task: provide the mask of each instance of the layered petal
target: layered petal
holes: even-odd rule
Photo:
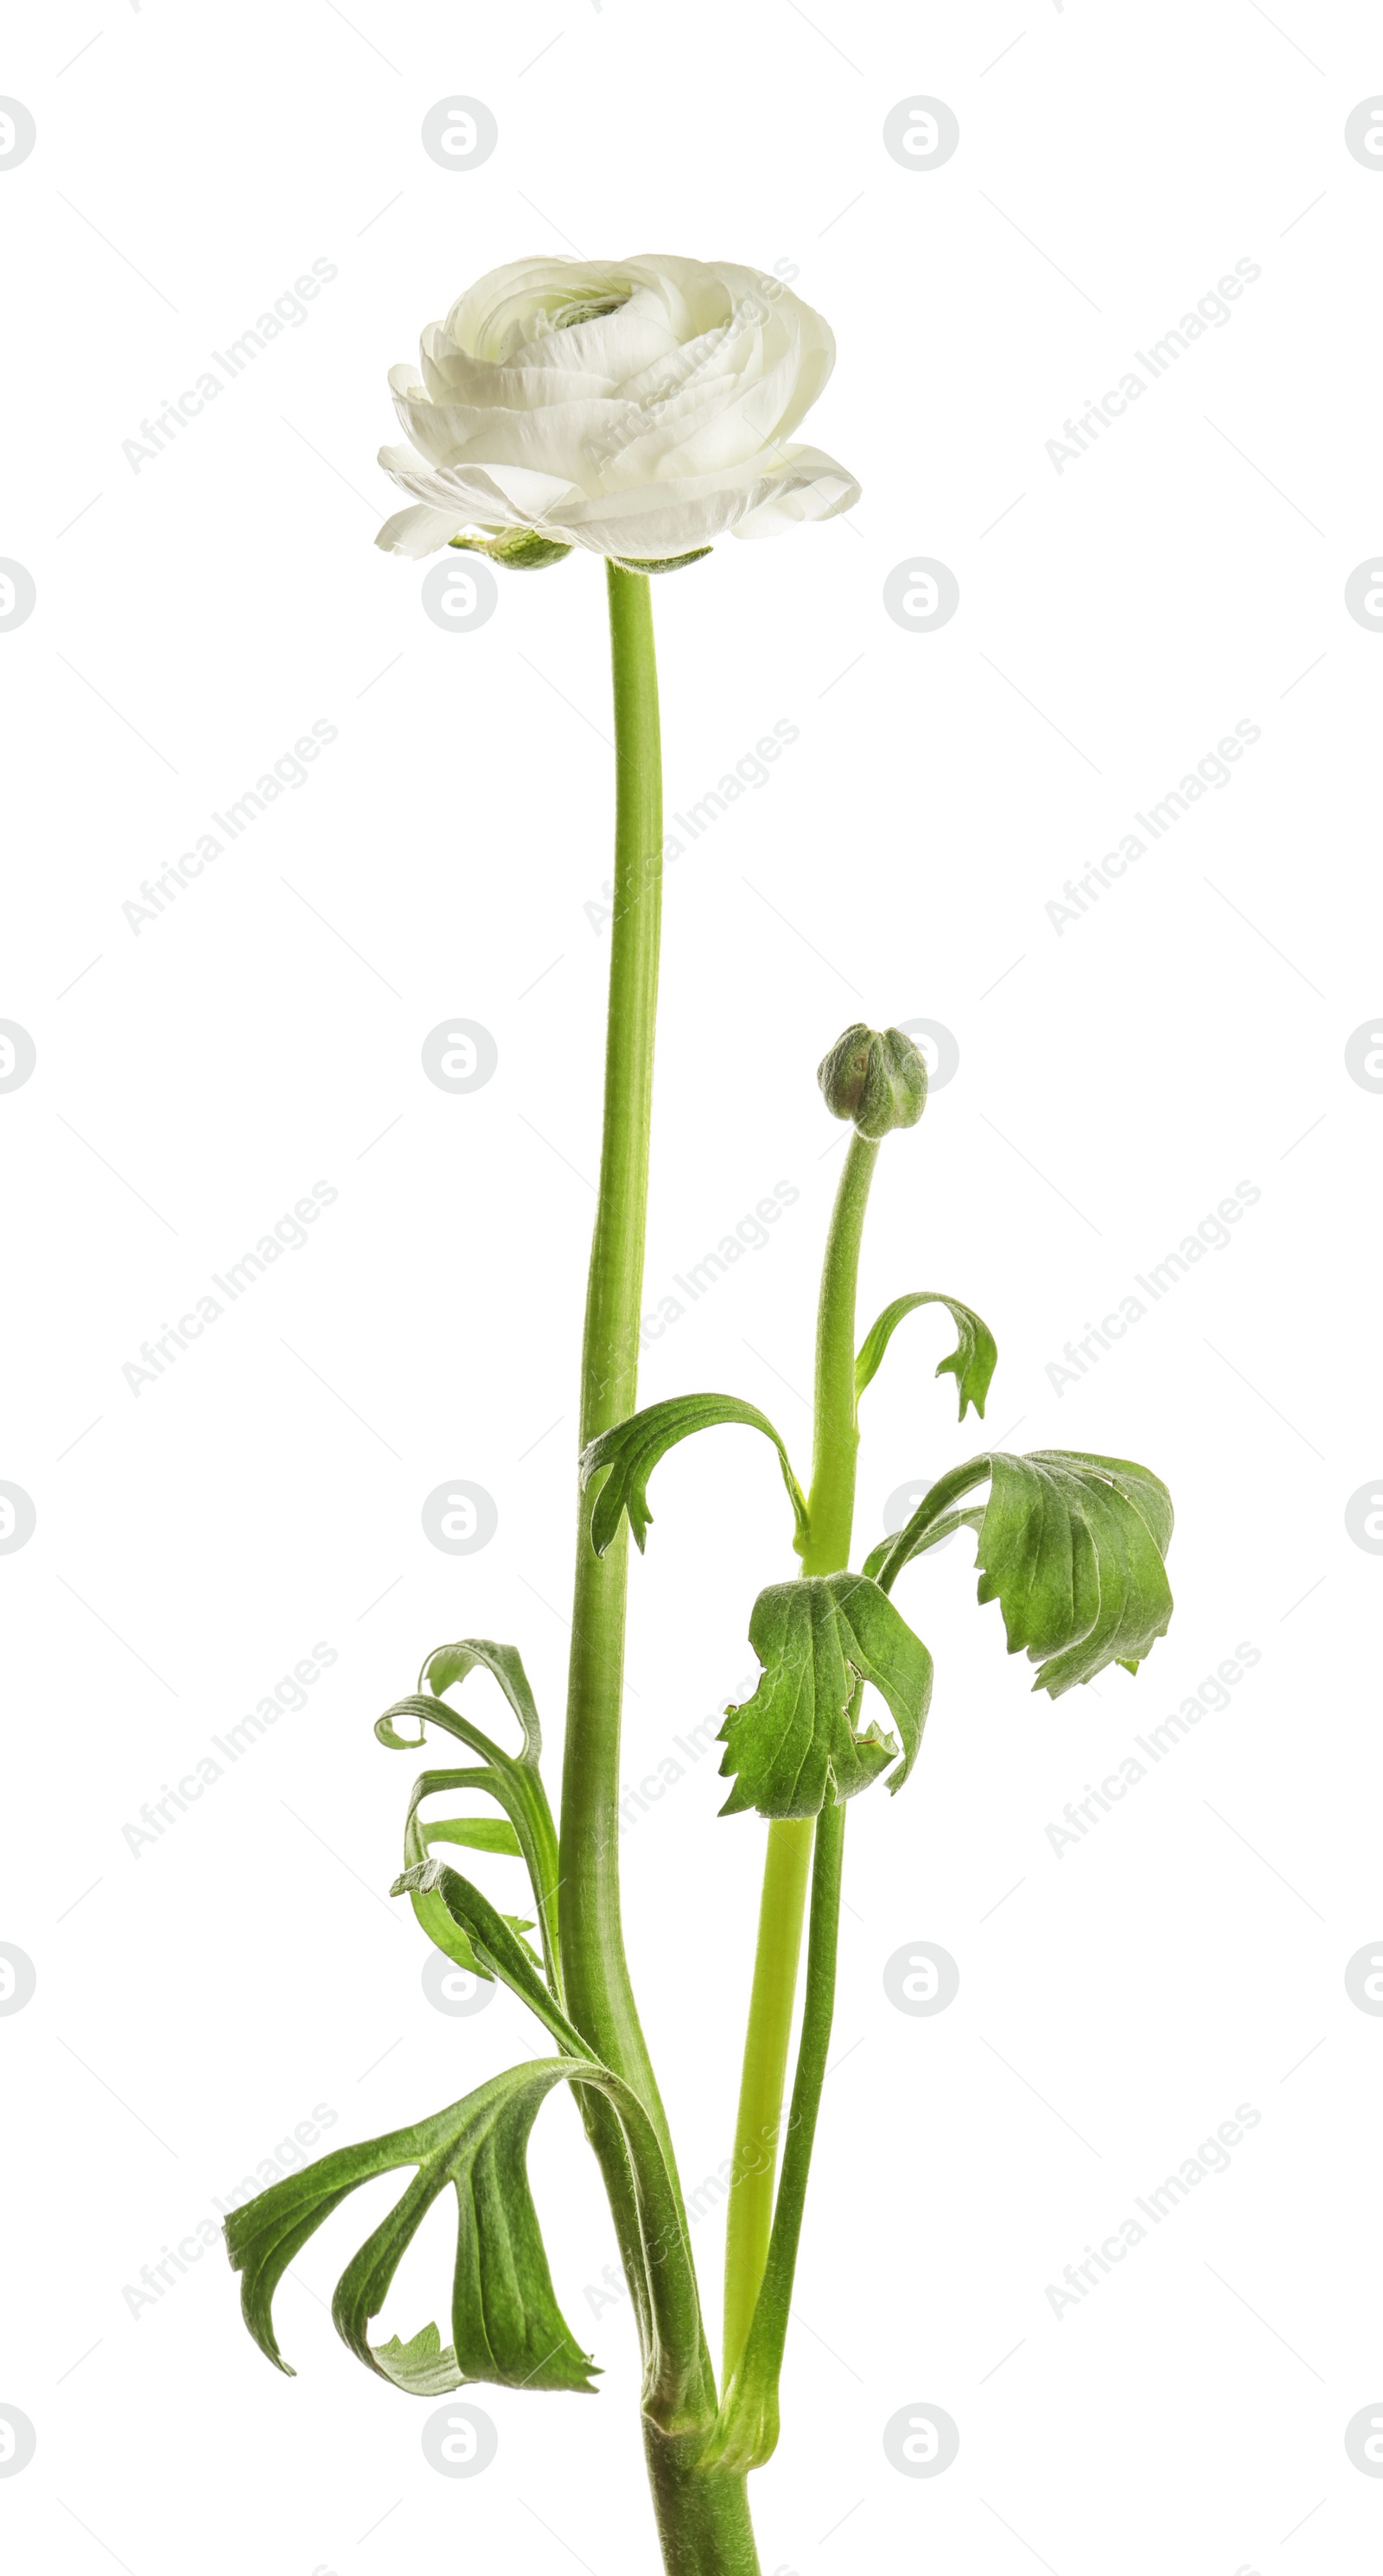
[[[408,555],[431,551],[463,532],[523,528],[600,553],[654,560],[691,551],[728,532],[757,536],[848,509],[859,495],[854,479],[822,451],[785,444],[830,376],[835,342],[826,323],[779,280],[742,266],[645,254],[623,261],[540,258],[511,263],[481,279],[422,335],[420,369],[392,369],[390,387],[408,447],[381,450],[380,463],[420,506],[390,519],[378,542]]]

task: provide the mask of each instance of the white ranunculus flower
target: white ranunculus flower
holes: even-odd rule
[[[829,518],[853,506],[860,487],[847,471],[818,449],[786,443],[832,372],[835,340],[825,321],[778,280],[738,265],[651,256],[611,263],[549,258],[515,262],[480,279],[421,340],[422,381],[405,365],[389,374],[396,408],[412,445],[381,449],[379,462],[417,504],[387,521],[376,542],[387,550],[418,558],[461,536],[504,544],[525,536],[637,563],[679,558],[724,534],[761,537],[796,522]]]

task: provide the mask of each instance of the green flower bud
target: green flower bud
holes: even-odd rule
[[[845,1031],[818,1067],[818,1081],[827,1105],[836,1117],[852,1120],[858,1133],[868,1141],[879,1141],[892,1130],[913,1127],[922,1116],[927,1094],[927,1072],[924,1058],[911,1040],[896,1028],[880,1032],[857,1023]]]

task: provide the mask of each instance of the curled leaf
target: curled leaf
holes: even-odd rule
[[[647,1503],[647,1483],[654,1467],[672,1446],[698,1430],[721,1424],[740,1424],[760,1430],[774,1445],[794,1514],[798,1546],[807,1535],[807,1506],[781,1438],[769,1419],[753,1406],[722,1394],[695,1394],[668,1399],[644,1409],[594,1439],[580,1457],[580,1478],[583,1492],[597,1474],[609,1470],[592,1507],[591,1538],[596,1554],[603,1557],[616,1535],[622,1515],[626,1514],[637,1545],[642,1552],[652,1516]]]
[[[963,1422],[968,1405],[973,1404],[978,1416],[983,1418],[985,1402],[998,1357],[995,1339],[981,1318],[965,1305],[939,1292],[914,1292],[894,1300],[876,1320],[858,1354],[855,1372],[857,1400],[876,1374],[894,1330],[907,1314],[932,1302],[945,1306],[957,1328],[957,1348],[938,1363],[935,1374],[953,1373],[958,1383],[959,1417]]]

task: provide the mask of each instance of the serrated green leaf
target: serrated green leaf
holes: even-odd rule
[[[894,1300],[876,1320],[858,1354],[855,1373],[857,1401],[878,1370],[893,1332],[906,1315],[922,1306],[939,1302],[949,1311],[958,1333],[957,1348],[938,1363],[935,1374],[952,1373],[958,1381],[959,1417],[963,1422],[968,1404],[972,1404],[981,1419],[998,1356],[994,1338],[982,1319],[964,1304],[938,1292],[914,1292]]]
[[[987,1452],[938,1479],[903,1530],[871,1552],[865,1567],[887,1592],[910,1557],[935,1540],[958,1498],[988,1477],[991,1490],[978,1527],[979,1602],[1000,1601],[1009,1652],[1025,1651],[1039,1667],[1033,1686],[1055,1697],[1117,1662],[1133,1670],[1168,1627],[1173,1605],[1163,1562],[1174,1526],[1170,1497],[1159,1479],[1134,1462],[1086,1453],[1040,1451],[1025,1457]]]
[[[554,2086],[572,2076],[569,2061],[537,2061],[503,2073],[433,2118],[361,2145],[343,2148],[281,2182],[227,2218],[225,2233],[232,2267],[242,2272],[242,2311],[252,2337],[274,2365],[287,2372],[271,2320],[273,2295],[286,2267],[327,2217],[363,2182],[410,2164],[418,2168],[404,2195],[347,2266],[332,2301],[337,2330],[363,2363],[413,2394],[443,2393],[470,2382],[589,2392],[592,2367],[558,2309],[525,2168],[528,2139],[539,2107]],[[452,2342],[444,2350],[435,2324],[405,2344],[369,2345],[367,2326],[382,2306],[402,2256],[429,2209],[449,2184],[457,2190],[458,2234],[451,2314]]]
[[[604,1556],[615,1536],[624,1513],[641,1552],[652,1517],[647,1504],[647,1483],[653,1469],[671,1447],[694,1432],[720,1424],[744,1425],[760,1431],[773,1443],[794,1513],[798,1543],[807,1535],[807,1507],[781,1438],[768,1418],[751,1405],[721,1394],[698,1394],[671,1398],[647,1408],[595,1438],[582,1454],[579,1464],[582,1491],[601,1470],[609,1471],[593,1505],[590,1539],[597,1555]]]
[[[860,1733],[855,1727],[861,1682],[873,1683],[886,1700],[902,1738],[903,1758],[889,1780],[892,1791],[901,1787],[916,1760],[932,1688],[932,1657],[876,1583],[860,1574],[840,1573],[773,1585],[758,1595],[748,1633],[765,1671],[751,1700],[729,1711],[719,1736],[726,1746],[720,1776],[735,1776],[735,1787],[720,1813],[729,1815],[751,1807],[774,1819],[816,1815],[828,1799],[841,1803],[869,1785],[899,1755],[899,1745],[873,1722]]]

